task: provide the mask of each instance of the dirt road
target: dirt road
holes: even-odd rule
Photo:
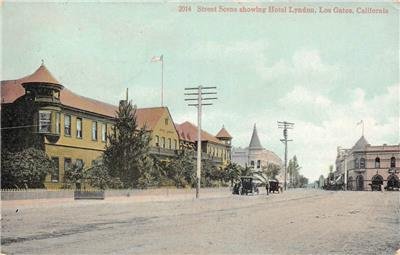
[[[337,254],[394,254],[400,247],[400,204],[398,192],[331,192],[315,190],[294,190],[282,194],[251,196],[237,196],[222,194],[196,201],[189,198],[169,201],[136,201],[132,198],[109,199],[104,201],[75,201],[67,200],[56,203],[2,202],[2,254],[131,254],[135,253],[150,254],[180,254],[185,253],[208,254]]]

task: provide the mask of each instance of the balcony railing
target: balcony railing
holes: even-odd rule
[[[171,157],[176,156],[179,154],[181,150],[170,149],[159,147],[151,147],[150,149],[150,153],[153,154],[163,156],[167,156]],[[217,157],[209,155],[206,153],[202,152],[202,160],[210,160],[216,163],[222,163],[223,161],[223,159],[221,157]],[[190,151],[191,154],[194,159],[197,159],[197,151]]]

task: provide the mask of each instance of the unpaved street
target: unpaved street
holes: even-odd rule
[[[75,201],[69,200],[45,203],[33,203],[8,201],[2,202],[2,254],[125,254],[141,253],[148,254],[179,254],[186,253],[209,254],[250,254],[394,254],[400,247],[400,211],[399,192],[333,192],[314,190],[296,190],[274,195],[244,196],[223,195],[197,200],[185,198],[169,201],[138,201],[131,198],[108,199],[104,201]]]

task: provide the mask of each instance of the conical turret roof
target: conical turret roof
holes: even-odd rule
[[[22,83],[45,83],[61,85],[59,81],[56,79],[54,77],[50,72],[45,66],[43,63],[42,63],[38,69],[35,72],[28,76],[23,79],[27,79]]]
[[[256,126],[256,124],[254,124],[253,132],[252,135],[249,147],[249,149],[263,149],[263,148],[260,142],[257,131]]]
[[[355,144],[352,149],[353,150],[364,150],[367,145],[369,145],[368,141],[366,140],[364,136],[361,136],[360,138]]]

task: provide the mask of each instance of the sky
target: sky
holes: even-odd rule
[[[361,120],[365,121],[365,138],[372,144],[399,144],[399,108],[400,94],[399,71],[399,10],[394,3],[301,3],[222,3],[143,3],[137,2],[103,3],[67,2],[27,3],[3,2],[1,9],[2,36],[1,59],[1,79],[15,79],[33,73],[44,59],[45,65],[64,86],[76,93],[116,105],[125,95],[125,89],[129,87],[129,97],[139,108],[160,106],[161,64],[150,61],[153,56],[164,55],[164,101],[176,123],[197,121],[196,108],[188,106],[184,100],[184,87],[217,86],[218,98],[213,105],[204,108],[202,127],[215,135],[223,125],[233,137],[233,146],[248,147],[254,123],[256,124],[262,145],[283,158],[282,130],[277,128],[277,120],[295,122],[294,129],[289,131],[289,157],[297,156],[303,174],[312,181],[327,173],[330,165],[335,162],[337,146],[350,149],[361,136],[361,126],[355,125]],[[198,7],[221,6],[228,7],[314,7],[317,13],[206,13],[197,11]],[[387,8],[388,14],[341,14],[333,11],[342,8],[355,9],[359,8]],[[319,7],[333,9],[331,14],[318,13]],[[179,12],[179,6],[191,6],[191,12]]]

